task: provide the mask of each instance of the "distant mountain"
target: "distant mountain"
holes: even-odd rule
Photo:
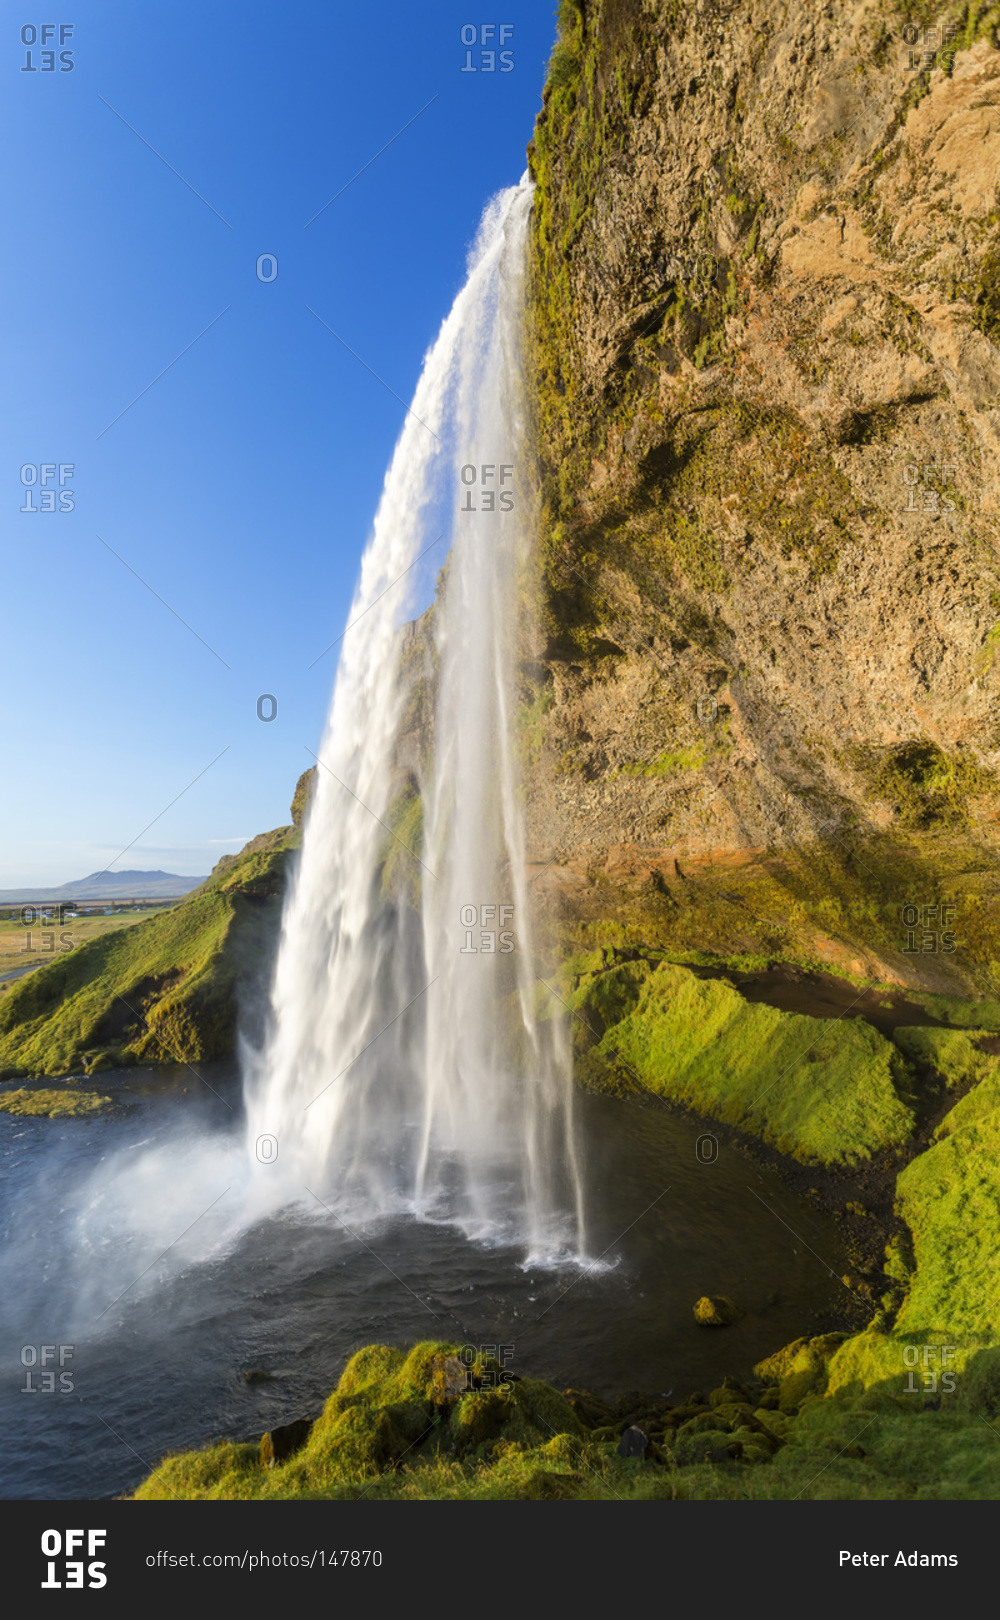
[[[41,885],[0,891],[0,905],[22,902],[45,901],[156,899],[180,898],[206,881],[205,876],[185,876],[159,871],[124,870],[96,872],[84,878],[58,886]]]

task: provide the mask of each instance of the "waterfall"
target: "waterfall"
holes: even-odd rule
[[[313,1196],[344,1221],[403,1211],[423,1220],[453,1222],[479,1242],[520,1244],[531,1263],[581,1257],[584,1244],[581,1183],[574,1140],[569,1044],[560,1005],[535,976],[516,740],[516,675],[523,630],[523,574],[537,528],[520,378],[525,256],[532,187],[524,180],[487,206],[470,256],[467,278],[428,355],[388,470],[346,629],[298,865],[285,907],[265,1038],[243,1054],[249,1149],[289,1198]],[[432,680],[433,724],[410,783],[401,769],[400,743],[420,680]],[[402,632],[413,610],[422,556],[448,560],[426,638]]]

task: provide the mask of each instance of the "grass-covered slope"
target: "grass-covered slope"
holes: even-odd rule
[[[268,1444],[226,1442],[166,1458],[136,1491],[137,1500],[204,1499],[586,1499],[699,1498],[785,1499],[994,1497],[1000,1493],[1000,1448],[983,1419],[995,1412],[997,1394],[981,1379],[946,1411],[925,1411],[922,1399],[878,1391],[827,1399],[810,1388],[833,1344],[825,1340],[799,1344],[757,1368],[758,1375],[673,1406],[626,1397],[611,1407],[583,1391],[562,1392],[529,1377],[499,1387],[444,1390],[442,1372],[457,1365],[455,1345],[424,1343],[407,1352],[376,1345],[356,1353],[300,1449],[277,1463]],[[637,1423],[649,1441],[644,1457],[620,1457],[621,1435]],[[494,1365],[484,1360],[471,1370],[489,1385]]]
[[[297,828],[283,828],[253,840],[240,855],[221,862],[207,882],[172,909],[133,926],[103,934],[9,987],[0,998],[0,1077],[63,1075],[82,1068],[90,1072],[139,1061],[158,1063],[215,1059],[230,1051],[234,1042],[239,989],[265,971],[277,936],[283,890],[290,856],[300,837]]]
[[[799,1160],[833,1165],[854,1163],[887,1148],[901,1147],[914,1132],[915,1119],[906,1097],[912,1086],[907,1065],[895,1045],[859,1018],[817,1019],[747,1002],[725,979],[700,979],[687,968],[668,962],[634,961],[603,971],[593,957],[573,995],[581,1078],[602,1088],[620,1078],[758,1137]]]
[[[968,1073],[975,1083],[940,1124],[934,1144],[904,1169],[897,1182],[898,1205],[913,1237],[913,1269],[895,1330],[915,1338],[948,1337],[954,1342],[1000,1342],[1000,1268],[997,1263],[997,1234],[1000,1229],[1000,1060],[987,1055],[988,1072],[984,1073],[984,1054],[977,1050],[970,1056]]]
[[[950,1087],[964,1092],[938,1125],[930,1146],[908,1164],[897,1179],[897,1209],[906,1225],[906,1240],[890,1246],[887,1271],[896,1283],[869,1331],[849,1339],[831,1353],[811,1388],[826,1399],[870,1401],[876,1397],[932,1405],[938,1428],[954,1427],[962,1412],[970,1411],[989,1424],[1000,1411],[1000,1270],[996,1263],[996,1236],[1000,1214],[1000,1059],[992,1050],[996,1036],[949,1030],[906,1030],[906,1045],[932,1063]],[[995,1481],[989,1491],[975,1489],[976,1469],[963,1477],[967,1488],[952,1494],[998,1494]],[[996,1432],[984,1428],[996,1445]]]
[[[137,1491],[139,1499],[168,1499],[172,1496],[220,1498],[356,1497],[390,1476],[405,1457],[421,1476],[461,1477],[464,1459],[473,1467],[487,1455],[539,1456],[539,1468],[555,1460],[548,1443],[560,1438],[559,1458],[565,1461],[567,1444],[581,1441],[585,1431],[563,1395],[544,1383],[528,1378],[500,1387],[497,1364],[484,1358],[475,1368],[498,1386],[473,1391],[459,1399],[443,1398],[445,1362],[457,1367],[456,1346],[425,1342],[407,1352],[375,1345],[353,1356],[300,1451],[280,1465],[266,1467],[258,1446],[224,1443],[204,1451],[169,1457]],[[514,1488],[505,1494],[532,1494]]]

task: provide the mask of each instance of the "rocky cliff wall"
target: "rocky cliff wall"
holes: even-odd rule
[[[543,467],[542,676],[525,695],[529,836],[540,884],[579,925],[615,913],[635,937],[714,948],[727,916],[718,881],[744,908],[727,912],[740,948],[822,958],[864,972],[923,983],[994,982],[1000,915],[994,872],[998,833],[1000,586],[998,440],[1000,429],[1000,50],[1000,7],[694,0],[567,0],[529,160],[536,180],[529,349]],[[910,949],[912,907],[937,936],[929,951]],[[958,950],[943,949],[934,909],[958,930]]]

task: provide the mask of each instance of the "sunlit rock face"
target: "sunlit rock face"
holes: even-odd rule
[[[637,890],[653,873],[676,891],[673,860],[752,867],[769,924],[732,912],[737,934],[759,945],[770,927],[775,940],[917,983],[973,984],[997,955],[999,910],[992,876],[997,834],[998,507],[1000,60],[992,35],[948,23],[914,32],[903,7],[831,4],[670,6],[608,0],[571,11],[529,155],[535,177],[530,328],[545,506],[545,674],[533,723],[527,847],[567,903],[586,909],[594,873]],[[907,952],[902,905],[956,907],[959,951]],[[839,920],[816,912],[833,887],[841,896]],[[810,849],[795,883],[783,864]]]

